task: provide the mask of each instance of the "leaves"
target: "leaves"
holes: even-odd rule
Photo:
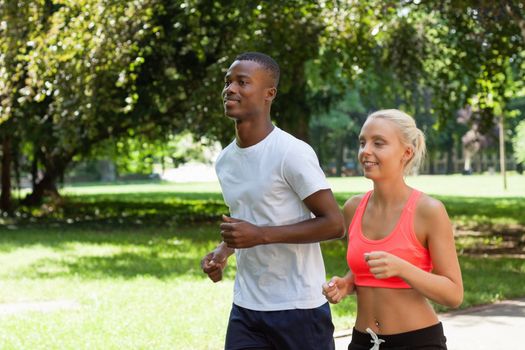
[[[494,2],[469,0],[432,2],[290,0],[275,2],[262,1],[144,0],[122,1],[88,0],[77,1],[67,0],[14,1],[0,0],[0,133],[15,135],[27,160],[42,169],[52,182],[62,175],[72,161],[88,157],[100,143],[138,137],[151,144],[183,132],[225,143],[232,139],[231,123],[223,115],[220,97],[224,72],[238,53],[255,50],[268,53],[278,61],[283,72],[278,96],[272,109],[272,117],[279,126],[304,139],[309,139],[309,119],[338,106],[349,90],[358,91],[364,112],[385,107],[400,107],[415,115],[435,144],[450,147],[452,138],[436,134],[437,130],[455,130],[455,112],[469,104],[476,108],[486,125],[492,125],[494,114],[510,114],[509,101],[524,92],[525,52],[525,10],[519,1]]]

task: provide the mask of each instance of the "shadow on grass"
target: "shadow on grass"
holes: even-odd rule
[[[525,216],[522,214],[525,213],[525,198],[519,197],[497,198],[484,198],[458,197],[442,196],[444,197],[436,197],[444,202],[451,218],[458,217],[464,217],[469,221],[476,222],[481,225],[489,225],[496,219],[502,219],[511,223],[516,223],[521,225],[525,225]]]
[[[0,250],[5,252],[25,246],[38,245],[48,246],[60,250],[62,246],[72,242],[98,244],[128,244],[149,246],[157,240],[167,240],[179,238],[186,239],[198,244],[220,240],[219,229],[219,220],[212,223],[202,223],[189,226],[182,225],[170,226],[157,222],[153,225],[143,224],[95,222],[83,222],[67,224],[62,222],[39,224],[24,223],[15,225],[0,225]]]
[[[171,278],[180,276],[206,278],[200,268],[200,260],[220,242],[218,223],[171,229],[140,226],[124,226],[98,227],[84,224],[62,225],[44,228],[39,225],[8,230],[0,227],[0,252],[4,254],[17,253],[16,258],[24,260],[25,255],[18,254],[27,254],[28,264],[18,263],[15,274],[24,278],[52,278],[74,276],[83,279],[118,278],[128,279],[143,276],[149,276],[161,279]],[[225,278],[233,278],[235,271],[233,262],[231,267],[227,269]],[[40,257],[33,261],[33,256]],[[13,275],[12,271],[6,273]]]
[[[41,223],[60,222],[88,222],[92,223],[101,222],[112,224],[117,223],[121,224],[128,223],[171,224],[184,224],[214,221],[220,219],[221,215],[228,213],[228,209],[224,202],[220,193],[178,193],[148,192],[146,193],[133,193],[68,196],[63,197],[61,201],[53,204],[49,203],[40,207],[28,207],[20,206],[13,217],[5,218],[0,218],[0,223],[13,223],[36,222]]]
[[[176,277],[184,276],[190,278],[206,278],[200,268],[200,258],[177,257],[176,255],[167,257],[157,256],[155,254],[123,252],[109,256],[86,256],[70,259],[41,259],[27,267],[26,271],[24,271],[24,278],[52,278],[69,277],[74,276],[83,279],[107,279],[105,278],[131,279],[139,277],[153,277],[159,279],[170,279]],[[233,278],[235,271],[230,267],[226,272],[225,278]]]
[[[142,193],[138,192],[136,193],[99,194],[77,195],[69,195],[64,198],[77,202],[80,202],[117,201],[126,201],[124,202],[137,201],[142,203],[147,202],[165,202],[167,203],[180,200],[185,200],[190,201],[194,200],[207,201],[218,201],[222,202],[223,198],[221,193],[209,192],[152,192]]]

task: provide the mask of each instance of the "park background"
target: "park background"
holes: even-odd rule
[[[221,96],[225,71],[237,54],[246,51],[263,51],[276,59],[282,70],[278,96],[271,112],[276,125],[313,145],[341,206],[350,195],[368,190],[372,184],[362,177],[356,160],[358,130],[369,112],[382,108],[399,108],[414,116],[427,138],[428,155],[420,174],[408,177],[408,183],[444,201],[453,222],[465,286],[464,308],[525,295],[525,177],[522,173],[525,156],[525,5],[520,1],[327,1],[285,0],[281,1],[145,0],[124,1],[86,0],[0,1],[0,349],[222,349],[235,272],[235,260],[229,263],[224,281],[213,285],[199,269],[200,259],[219,242],[218,226],[221,215],[228,212],[215,179],[197,183],[212,166],[218,151],[233,139],[233,124],[223,114]],[[345,244],[343,240],[322,243],[328,276],[345,273]],[[332,309],[337,330],[352,327],[356,300],[349,298]]]

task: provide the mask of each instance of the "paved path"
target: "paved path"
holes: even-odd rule
[[[523,335],[525,332],[525,298],[504,301],[489,305],[483,306],[442,314],[439,317],[442,322],[447,340],[447,345],[449,350],[490,350],[525,349],[523,345]],[[341,332],[342,336],[336,337],[336,350],[346,350],[350,340],[350,333]]]

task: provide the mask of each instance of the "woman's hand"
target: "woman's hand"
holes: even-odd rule
[[[382,251],[374,251],[369,253],[365,253],[364,258],[366,262],[370,268],[370,272],[378,279],[384,279],[392,277],[402,277],[402,273],[403,269],[409,263],[404,260],[392,254]]]

